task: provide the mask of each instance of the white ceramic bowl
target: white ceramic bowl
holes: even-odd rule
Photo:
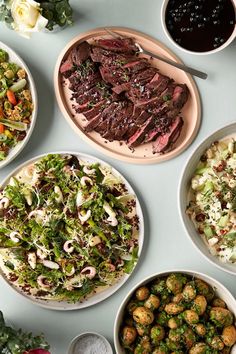
[[[125,352],[122,348],[120,344],[119,337],[119,332],[122,322],[125,308],[136,290],[138,288],[154,280],[155,278],[160,277],[167,276],[172,273],[180,273],[192,276],[201,279],[213,287],[216,293],[220,298],[224,300],[227,305],[228,309],[233,313],[236,319],[236,301],[232,294],[220,283],[216,280],[207,275],[195,271],[187,270],[183,270],[177,269],[179,270],[170,270],[154,274],[147,277],[141,281],[134,287],[130,291],[125,298],[119,308],[116,317],[114,327],[114,341],[115,349],[117,354],[125,354]],[[231,354],[236,354],[236,345],[234,345],[232,349]]]
[[[37,93],[34,81],[29,69],[25,63],[16,52],[9,47],[7,45],[0,41],[0,49],[4,50],[8,53],[9,57],[9,61],[17,64],[26,71],[27,75],[27,79],[31,93],[32,97],[32,101],[34,105],[34,108],[32,113],[31,122],[30,126],[26,133],[26,137],[21,141],[17,143],[17,144],[14,148],[10,149],[9,153],[6,159],[2,161],[0,161],[0,169],[4,167],[10,163],[22,150],[26,145],[33,131],[35,125],[37,114],[38,108],[38,104]]]
[[[170,0],[163,0],[163,2],[161,12],[161,21],[163,29],[166,35],[171,42],[178,48],[187,53],[191,54],[200,55],[204,55],[213,54],[222,50],[225,48],[235,39],[236,35],[236,25],[231,35],[225,43],[224,43],[219,47],[213,50],[208,51],[204,52],[199,52],[193,51],[186,49],[178,44],[179,43],[176,43],[170,34],[167,28],[165,19],[166,11],[167,6]],[[231,0],[233,3],[236,9],[236,0]]]
[[[67,354],[76,354],[78,353],[77,348],[79,348],[79,345],[83,339],[87,339],[86,344],[91,345],[90,349],[92,354],[94,352],[92,346],[91,340],[93,337],[94,343],[95,346],[96,340],[99,341],[100,346],[102,345],[100,353],[103,354],[113,354],[113,351],[111,346],[107,339],[103,336],[97,333],[93,332],[86,332],[77,336],[71,341]],[[96,354],[97,353],[99,349],[97,346],[96,350]],[[104,350],[105,347],[106,352],[103,353],[102,350]],[[90,354],[90,351],[86,351],[89,352]]]
[[[210,253],[206,245],[195,228],[194,224],[186,213],[186,209],[189,201],[188,198],[188,194],[190,187],[190,182],[201,156],[208,148],[212,143],[230,135],[235,134],[236,137],[236,123],[232,123],[216,131],[206,138],[202,142],[191,155],[184,168],[180,182],[178,195],[179,201],[179,210],[181,217],[183,223],[188,235],[195,246],[199,250],[203,256],[212,263],[219,268],[229,273],[236,275],[236,264],[224,263]]]

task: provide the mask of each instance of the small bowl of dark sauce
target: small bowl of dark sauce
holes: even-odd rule
[[[190,53],[201,55],[215,53],[225,48],[233,41],[236,36],[236,0],[164,0],[162,7],[162,24],[165,32],[169,39],[176,45],[183,50]]]

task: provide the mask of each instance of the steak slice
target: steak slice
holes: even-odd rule
[[[96,117],[99,113],[101,113],[105,106],[106,106],[106,102],[105,100],[100,102],[97,105],[88,110],[83,112],[83,114],[86,118],[87,120],[91,120]]]
[[[131,86],[131,85],[128,81],[127,83],[123,83],[119,85],[113,87],[112,89],[115,93],[119,95],[120,94],[125,91],[129,91],[129,90]]]
[[[74,65],[80,66],[81,64],[89,58],[90,54],[90,50],[91,48],[88,42],[84,41],[86,42],[83,42],[72,49],[67,58],[62,64],[60,68],[60,72],[63,74],[65,74],[73,69]]]
[[[100,63],[104,66],[108,66],[112,65],[116,67],[116,68],[128,63],[128,62],[132,62],[138,60],[133,56],[125,54],[120,54],[112,52],[108,50],[105,50],[101,48],[97,47],[93,47],[92,50],[91,54],[91,58],[93,62]]]
[[[111,118],[119,107],[120,102],[114,102],[110,104],[109,105],[109,106],[103,109],[101,113],[100,113],[88,122],[84,129],[85,129],[86,132],[89,132],[95,129],[96,127],[107,119]]]
[[[96,41],[96,45],[106,50],[109,50],[118,53],[128,53],[133,54],[138,51],[138,49],[134,43],[133,39],[131,38],[117,38],[113,39],[100,39]]]
[[[73,98],[76,100],[80,95],[89,90],[93,87],[99,82],[102,81],[101,76],[99,72],[95,72],[85,78],[81,78],[81,81],[79,81],[79,77],[75,79],[76,85],[75,83],[71,83],[69,86],[69,90],[73,90],[72,98]]]
[[[153,153],[158,153],[165,152],[170,146],[173,143],[177,140],[179,136],[183,125],[183,121],[181,117],[179,116],[177,116],[173,121],[169,128],[169,131],[157,137],[153,144]]]
[[[133,136],[137,130],[150,118],[151,114],[145,111],[142,111],[141,110],[142,109],[135,109],[135,114],[134,112],[133,118],[129,124],[129,128],[126,132],[125,137],[125,139],[127,139],[131,138],[132,134]],[[139,114],[140,111],[142,112]]]
[[[132,148],[133,148],[141,144],[142,144],[143,141],[147,132],[151,129],[152,129],[154,124],[153,117],[154,116],[150,116],[142,126],[129,138],[128,142],[128,146]]]
[[[184,84],[178,84],[175,88],[173,95],[173,103],[174,107],[181,109],[187,101],[189,92],[188,87]]]

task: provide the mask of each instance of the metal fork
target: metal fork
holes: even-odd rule
[[[188,73],[189,73],[194,76],[198,77],[202,79],[207,79],[208,75],[205,73],[195,69],[187,66],[183,64],[177,63],[165,57],[160,56],[149,51],[143,48],[138,42],[134,42],[136,46],[138,49],[138,53],[140,53],[145,54],[149,56],[157,59],[175,67]],[[108,28],[104,28],[106,32],[115,38],[127,38],[124,36],[119,34]]]

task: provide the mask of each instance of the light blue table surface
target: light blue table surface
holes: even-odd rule
[[[177,205],[177,190],[181,173],[186,161],[198,144],[210,133],[223,125],[236,120],[236,41],[222,52],[209,56],[196,56],[184,53],[173,46],[166,37],[162,29],[160,18],[161,0],[71,0],[75,15],[75,24],[58,33],[50,34],[42,33],[34,35],[31,40],[24,39],[0,23],[0,39],[18,52],[27,63],[35,79],[39,98],[39,111],[35,129],[29,142],[18,158],[0,172],[0,181],[22,162],[39,154],[57,150],[73,150],[91,154],[105,160],[116,168],[132,183],[142,204],[145,218],[145,242],[142,256],[136,270],[127,283],[115,294],[99,304],[83,310],[70,312],[60,312],[43,309],[31,303],[12,290],[4,281],[0,278],[0,307],[8,320],[16,326],[37,333],[43,331],[51,345],[52,354],[65,354],[72,337],[85,331],[98,331],[113,342],[113,325],[116,313],[121,302],[127,293],[138,281],[152,273],[175,268],[196,270],[214,277],[225,285],[236,296],[236,278],[217,269],[202,257],[188,239],[179,217]],[[185,63],[208,73],[209,77],[207,81],[196,79],[200,92],[203,107],[201,128],[196,139],[186,151],[176,158],[164,163],[145,166],[127,164],[107,157],[83,141],[70,127],[59,110],[54,96],[53,75],[54,68],[58,55],[67,43],[78,34],[93,28],[108,25],[128,27],[142,31],[160,40],[176,53]]]

